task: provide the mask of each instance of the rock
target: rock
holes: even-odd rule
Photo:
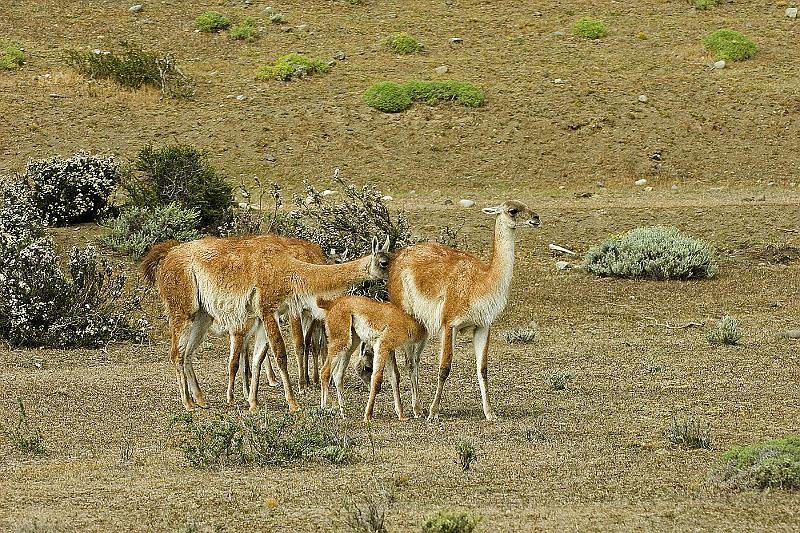
[[[303,32],[308,31],[308,25],[306,24],[299,24],[301,25],[297,25],[295,29],[298,31]]]
[[[247,96],[239,94],[241,95],[237,95],[236,98],[239,101],[243,101],[247,98],[245,97]]]
[[[385,195],[381,197],[382,201],[389,202],[394,200],[395,199],[391,196],[389,195]]]
[[[336,194],[336,191],[328,189],[324,190],[321,193],[322,196],[325,197]]]
[[[476,204],[473,200],[467,199],[461,199],[460,201],[459,199],[459,204],[461,207],[468,208],[472,207]]]
[[[597,181],[599,182],[596,182],[596,186],[599,188],[605,188],[605,183],[601,181]]]
[[[327,62],[328,66],[334,66],[338,63],[334,60],[331,60]]]
[[[635,185],[638,186],[642,186],[647,184],[647,180],[643,178],[639,179],[640,180],[635,181]]]
[[[462,43],[463,41],[463,39],[458,37],[453,37],[449,39],[449,41],[451,44],[455,44]]]
[[[713,68],[716,69],[722,69],[726,67],[726,63],[725,60],[720,60],[713,63]]]
[[[531,16],[535,17],[539,17],[543,16],[543,13],[539,11],[535,11],[531,13]]]
[[[561,37],[565,36],[565,32],[563,31],[555,31],[554,33],[553,31],[553,36],[556,37]]]
[[[674,183],[671,187],[671,190],[676,191],[674,190],[678,190],[678,186],[675,184]]]
[[[238,207],[245,210],[249,208],[249,204],[246,202],[239,202],[238,205]]]
[[[796,19],[798,14],[798,8],[796,7],[790,7],[785,10],[785,16],[791,19]]]
[[[767,199],[766,198],[765,194],[761,194],[754,197],[754,201],[759,202],[763,202]]]
[[[132,13],[138,13],[142,11],[144,7],[142,4],[137,4],[130,7],[129,8],[129,12]]]
[[[445,204],[443,205],[453,205],[453,200],[449,198],[446,198],[443,203]]]
[[[441,75],[445,74],[449,71],[449,67],[446,65],[441,65],[437,67],[434,70],[436,74]]]
[[[549,245],[548,243],[548,248],[553,251],[554,251],[571,255],[576,255],[576,253],[575,252],[568,249],[552,243],[550,243]]]
[[[778,334],[778,337],[787,338],[792,338],[796,339],[800,338],[800,330],[788,330]]]
[[[565,261],[558,261],[554,264],[558,270],[563,270],[571,268],[571,266],[569,262]]]
[[[337,51],[333,56],[333,60],[334,59],[338,61],[343,61],[347,58],[346,57],[345,53],[341,51]]]
[[[565,80],[558,78],[557,78],[552,82],[555,84],[565,84],[566,82]]]
[[[648,101],[648,97],[645,95],[643,94],[638,96],[638,101],[642,103],[647,103]]]
[[[267,154],[265,157],[266,160],[272,162],[276,161],[276,157],[273,154],[269,153],[271,154]]]
[[[653,190],[653,187],[651,186],[647,186],[649,187],[645,187],[645,190],[649,192]]]

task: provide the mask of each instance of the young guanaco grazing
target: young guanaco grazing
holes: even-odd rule
[[[518,226],[537,227],[540,223],[538,215],[521,202],[511,200],[494,207],[484,208],[482,212],[496,217],[492,256],[488,264],[469,253],[436,243],[428,243],[411,246],[397,252],[390,268],[388,287],[390,301],[423,323],[429,333],[442,335],[437,388],[427,419],[434,420],[438,418],[444,384],[450,372],[456,334],[461,331],[472,329],[478,381],[481,393],[483,410],[487,420],[494,420],[496,416],[489,402],[487,377],[488,349],[491,325],[506,305],[514,264],[515,231]],[[418,357],[410,357],[413,410],[415,418],[422,414],[419,399]]]
[[[389,377],[393,389],[395,410],[400,420],[406,420],[399,391],[400,374],[395,355],[396,349],[404,349],[409,353],[416,353],[424,347],[427,334],[423,325],[394,305],[359,296],[341,296],[333,301],[318,299],[316,304],[325,311],[325,326],[328,339],[328,355],[321,371],[321,407],[327,407],[330,375],[333,367],[333,380],[336,387],[340,411],[344,416],[344,400],[342,392],[342,380],[351,355],[361,343],[372,346],[373,354],[370,393],[364,415],[365,423],[371,419],[377,394],[382,380],[384,368],[388,361]]]
[[[157,284],[169,318],[172,342],[170,352],[175,367],[181,401],[187,410],[208,405],[196,377],[192,363],[192,354],[204,337],[213,321],[232,332],[244,332],[248,318],[255,316],[260,320],[276,357],[287,403],[291,412],[299,410],[287,371],[285,346],[277,319],[278,312],[288,312],[290,316],[299,315],[303,309],[316,309],[316,296],[338,295],[366,279],[386,279],[390,259],[388,239],[382,248],[374,238],[372,254],[355,260],[336,265],[319,265],[299,261],[287,253],[283,247],[245,237],[219,238],[209,237],[177,245],[166,243],[154,246],[143,260],[141,267],[148,280]],[[259,375],[266,350],[253,357],[249,395],[250,410],[256,412]]]

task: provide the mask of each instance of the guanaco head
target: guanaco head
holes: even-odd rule
[[[390,240],[388,235],[384,244],[380,247],[377,237],[373,237],[371,261],[369,268],[369,275],[374,279],[388,279],[388,271],[392,256],[393,255],[389,252]]]
[[[508,200],[495,207],[482,208],[482,212],[489,215],[494,215],[498,216],[499,221],[504,223],[510,228],[515,228],[519,225],[525,225],[535,227],[540,226],[540,220],[538,215],[527,207],[524,203],[514,200]]]

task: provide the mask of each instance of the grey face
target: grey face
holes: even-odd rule
[[[527,225],[532,227],[536,227],[540,225],[540,220],[538,214],[529,209],[524,203],[512,200],[504,203],[502,206],[503,211],[509,216],[516,225]]]

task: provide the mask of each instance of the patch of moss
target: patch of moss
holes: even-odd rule
[[[230,38],[234,40],[244,40],[250,42],[254,41],[257,35],[257,20],[252,17],[245,17],[240,23],[232,27],[229,33]]]
[[[748,59],[754,56],[758,50],[757,46],[749,39],[741,33],[734,30],[726,29],[720,29],[708,35],[703,39],[703,43],[706,49],[713,54],[714,60],[736,61],[740,61]]]
[[[418,40],[411,35],[405,32],[397,32],[392,34],[387,38],[386,43],[387,48],[399,54],[409,54],[421,51],[423,47],[418,41]]]
[[[229,27],[231,23],[229,18],[223,14],[215,11],[209,11],[195,18],[195,25],[198,30],[205,32],[218,32]]]
[[[484,95],[482,91],[470,83],[452,80],[444,81],[426,81],[412,80],[403,83],[387,82],[380,82],[368,88],[364,95],[365,100],[369,106],[385,112],[397,112],[405,110],[414,102],[422,102],[432,106],[444,101],[453,101],[469,107],[480,107],[484,101]]]
[[[256,74],[256,80],[263,80],[274,79],[284,81],[288,81],[294,78],[310,75],[327,73],[330,69],[330,66],[320,59],[306,56],[303,54],[293,52],[280,57],[275,61],[273,65],[266,65],[259,68]]]
[[[402,84],[389,81],[377,83],[368,88],[364,95],[364,99],[368,105],[381,111],[391,113],[403,111],[412,105],[412,98]]]
[[[606,36],[608,32],[603,22],[589,17],[583,17],[574,23],[572,30],[573,30],[573,34],[579,37],[590,39],[598,39]]]
[[[23,64],[24,60],[24,53],[19,49],[13,46],[7,46],[7,47],[0,49],[0,70],[12,70],[17,68]]]
[[[800,436],[790,436],[785,438],[768,441],[751,446],[740,448],[734,448],[725,453],[723,460],[723,478],[731,484],[740,488],[757,488],[762,489],[769,488],[800,489]]]

